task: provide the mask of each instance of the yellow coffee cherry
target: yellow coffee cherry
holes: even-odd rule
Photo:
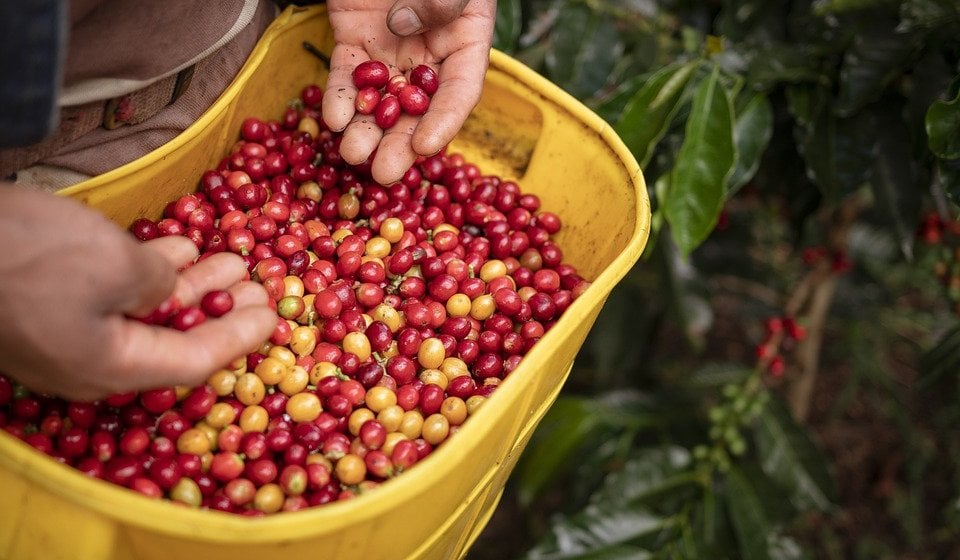
[[[269,421],[269,415],[264,407],[257,405],[251,405],[244,408],[240,415],[239,424],[240,428],[245,432],[265,432]]]
[[[255,368],[254,373],[262,380],[265,385],[274,385],[280,382],[286,374],[290,366],[288,366],[278,358],[273,356],[266,356]]]
[[[289,369],[285,375],[277,385],[277,388],[286,395],[291,397],[305,390],[310,381],[310,376],[306,369],[296,364],[294,367]]]
[[[486,282],[489,282],[495,278],[505,276],[507,273],[507,268],[505,263],[498,259],[491,259],[482,265],[479,272],[479,277]]]
[[[285,411],[294,422],[311,422],[317,418],[322,411],[322,407],[320,399],[315,393],[309,392],[303,392],[292,395],[287,401]]]
[[[431,337],[423,340],[418,350],[418,362],[425,368],[431,368],[435,369],[440,367],[445,357],[445,349],[441,340],[435,337]]]
[[[438,445],[447,439],[450,429],[450,424],[448,420],[443,414],[437,413],[431,415],[424,419],[422,430],[422,436],[424,440],[434,446]]]

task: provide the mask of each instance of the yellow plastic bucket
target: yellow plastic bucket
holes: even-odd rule
[[[14,560],[75,558],[87,560],[159,559],[250,560],[303,558],[385,560],[426,559],[448,560],[463,557],[494,511],[508,477],[535,428],[560,391],[576,355],[612,288],[637,261],[649,236],[650,212],[643,176],[634,158],[607,124],[563,91],[510,57],[494,51],[482,100],[451,148],[479,166],[483,172],[516,179],[524,191],[539,194],[544,208],[559,213],[565,225],[557,240],[567,261],[594,282],[509,376],[489,401],[448,441],[410,471],[353,500],[256,519],[180,506],[171,502],[151,500],[129,490],[89,478],[38,453],[0,430],[0,557]],[[64,194],[86,202],[125,227],[139,216],[159,217],[166,202],[195,189],[201,172],[215,165],[238,137],[241,120],[249,116],[272,117],[309,82],[325,83],[326,67],[302,46],[306,40],[328,54],[333,45],[325,8],[288,8],[268,29],[240,74],[215,105],[182,135],[140,160],[66,190]]]

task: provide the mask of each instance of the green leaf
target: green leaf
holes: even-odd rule
[[[743,473],[736,468],[731,468],[726,477],[727,487],[726,503],[728,511],[739,545],[739,557],[745,560],[765,560],[770,558],[768,551],[768,539],[771,533],[762,506],[750,481]]]
[[[802,45],[779,43],[767,46],[760,52],[753,52],[747,77],[747,81],[755,88],[761,90],[769,90],[782,83],[801,83],[806,82],[817,83],[823,80],[822,71],[816,66],[817,58],[810,50]]]
[[[670,302],[688,343],[695,348],[702,348],[706,343],[706,336],[713,324],[714,316],[708,297],[705,278],[690,259],[686,259],[682,256],[673,236],[669,236],[660,241],[656,247],[658,254],[662,256],[663,272],[662,276],[667,282],[667,288]]]
[[[960,7],[955,0],[905,0],[901,5],[901,22],[897,30],[908,31],[934,29],[960,24]]]
[[[645,73],[632,76],[622,82],[611,92],[605,95],[594,103],[593,108],[596,113],[609,123],[617,123],[621,118],[624,111],[631,99],[635,96],[642,86],[650,80],[651,74]]]
[[[918,386],[924,388],[932,386],[945,376],[951,375],[957,377],[960,370],[960,324],[945,332],[933,347],[929,349],[922,355],[920,365],[920,377],[918,381]]]
[[[671,521],[653,514],[640,508],[618,509],[607,510],[590,504],[581,512],[569,517],[560,517],[552,524],[549,535],[526,555],[527,560],[576,560],[625,558],[624,554],[628,551],[643,555],[643,550],[636,547],[633,541],[663,530]]]
[[[624,44],[619,30],[610,16],[589,8],[587,4],[567,4],[560,13],[551,36],[551,49],[546,53],[545,64],[548,77],[555,83],[578,99],[589,98],[604,87],[624,49]]]
[[[518,466],[515,478],[519,486],[520,503],[529,504],[546,488],[572,466],[570,459],[582,445],[601,425],[601,417],[593,412],[593,401],[585,398],[571,397],[560,397],[554,403],[538,428],[534,440],[524,454],[523,460]]]
[[[796,121],[797,125],[806,129],[812,127],[817,117],[822,110],[823,103],[823,93],[822,89],[810,84],[797,84],[788,86],[785,90],[788,109],[790,113]]]
[[[618,385],[623,386],[628,384],[634,371],[643,364],[644,355],[649,349],[651,337],[655,334],[655,326],[649,317],[651,312],[644,304],[646,293],[638,288],[627,284],[622,284],[612,291],[596,322],[596,328],[592,329],[584,345],[585,356],[589,353],[597,381],[605,386]]]
[[[671,227],[671,234],[682,254],[686,256],[710,234],[722,208],[726,181],[736,160],[736,149],[733,141],[732,120],[732,104],[726,92],[719,83],[719,69],[715,66],[712,72],[698,87],[690,114],[687,120],[684,138],[672,173],[671,187],[664,202],[665,216]]]
[[[950,160],[960,158],[960,92],[955,98],[949,101],[938,100],[931,105],[926,115],[925,125],[931,151],[940,158]]]
[[[496,8],[496,15],[493,46],[498,49],[508,53],[513,53],[517,49],[522,27],[522,13],[520,0],[498,0]]]
[[[836,108],[837,114],[841,116],[848,116],[860,110],[868,103],[877,100],[892,81],[902,76],[914,53],[918,47],[918,37],[911,34],[896,33],[884,25],[865,25],[855,34],[851,45],[844,55],[839,76],[839,91]]]
[[[874,115],[867,112],[859,112],[848,118],[838,118],[831,109],[832,98],[826,88],[815,86],[794,86],[788,89],[788,101],[790,109],[800,126],[794,128],[800,151],[804,158],[808,177],[818,186],[827,200],[834,203],[862,186],[871,176],[876,155],[876,132]]]
[[[814,12],[818,15],[823,16],[848,12],[868,10],[882,8],[895,4],[895,0],[816,0],[814,3]]]
[[[637,546],[627,545],[615,545],[610,547],[597,550],[592,550],[586,553],[573,556],[564,556],[561,558],[566,558],[580,560],[645,560],[655,558],[654,554],[648,550]],[[527,558],[536,558],[532,556]]]
[[[681,63],[677,62],[667,66],[653,74],[627,103],[615,128],[642,167],[647,166],[657,144],[666,132],[678,108],[681,96],[693,70],[698,66],[697,62]]]
[[[885,224],[897,241],[901,252],[908,260],[913,259],[913,245],[916,238],[915,228],[916,218],[919,214],[924,192],[916,160],[903,155],[910,153],[911,147],[909,131],[900,117],[898,106],[893,106],[878,116],[877,141],[877,156],[870,185],[877,201],[877,209],[883,214]]]
[[[591,502],[603,509],[622,507],[644,503],[652,505],[650,501],[661,495],[697,481],[688,469],[691,464],[691,457],[689,451],[679,446],[667,446],[660,448],[644,448],[637,451],[628,459],[623,468],[608,475],[603,484],[591,498]]]
[[[938,179],[943,189],[954,204],[960,205],[960,160],[940,160],[937,165]]]
[[[770,103],[765,95],[757,92],[736,116],[733,131],[734,142],[736,146],[737,158],[736,164],[727,182],[726,198],[730,197],[753,177],[759,167],[762,157],[773,134],[773,112]]]
[[[554,403],[541,423],[517,468],[515,478],[518,484],[521,503],[529,504],[554,482],[576,467],[577,461],[573,459],[588,444],[596,445],[596,434],[602,432],[608,437],[625,430],[636,431],[643,427],[657,425],[661,419],[649,410],[651,406],[642,395],[635,391],[619,390],[597,397],[561,396]]]
[[[805,560],[809,557],[801,546],[795,539],[779,534],[772,535],[768,542],[768,554],[770,558],[778,560]]]
[[[723,0],[723,6],[717,18],[716,27],[717,34],[735,43],[749,41],[754,49],[758,44],[766,47],[778,33],[777,27],[786,19],[788,7],[784,4],[772,2],[765,0]]]
[[[836,501],[836,491],[834,482],[828,471],[827,460],[817,448],[805,430],[797,424],[788,410],[779,399],[773,398],[758,418],[753,428],[760,465],[766,474],[787,492],[787,497],[795,507],[801,510],[815,508],[821,511],[829,511]]]

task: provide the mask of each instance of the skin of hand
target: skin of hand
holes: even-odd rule
[[[226,252],[195,263],[197,249],[186,237],[164,237],[143,244],[98,213],[73,200],[0,183],[0,237],[6,253],[0,261],[0,370],[32,390],[76,400],[93,400],[113,393],[175,385],[200,385],[214,370],[251,351],[270,336],[276,324],[276,314],[268,306],[268,297],[262,286],[251,281],[240,257]],[[207,291],[226,288],[234,298],[234,309],[220,318],[211,318],[187,332],[143,323],[129,317],[146,315],[169,296],[177,297],[184,306],[197,303]]]
[[[356,165],[364,162],[374,153],[371,170],[374,180],[386,186],[398,181],[419,156],[430,156],[440,151],[453,139],[480,98],[492,41],[496,10],[496,0],[399,0],[393,4],[376,0],[329,0],[327,4],[335,41],[322,108],[324,121],[334,131],[344,131],[340,153],[347,162]],[[426,64],[438,70],[439,88],[432,98],[427,112],[421,116],[402,115],[396,125],[384,133],[376,124],[372,115],[354,114],[357,90],[352,81],[352,72],[357,65],[371,59],[383,61],[390,69],[392,75],[403,73],[420,64]]]

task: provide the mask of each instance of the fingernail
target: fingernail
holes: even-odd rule
[[[396,34],[402,36],[408,36],[417,33],[421,30],[422,24],[419,18],[412,8],[406,7],[398,10],[393,13],[389,20],[389,28]]]

